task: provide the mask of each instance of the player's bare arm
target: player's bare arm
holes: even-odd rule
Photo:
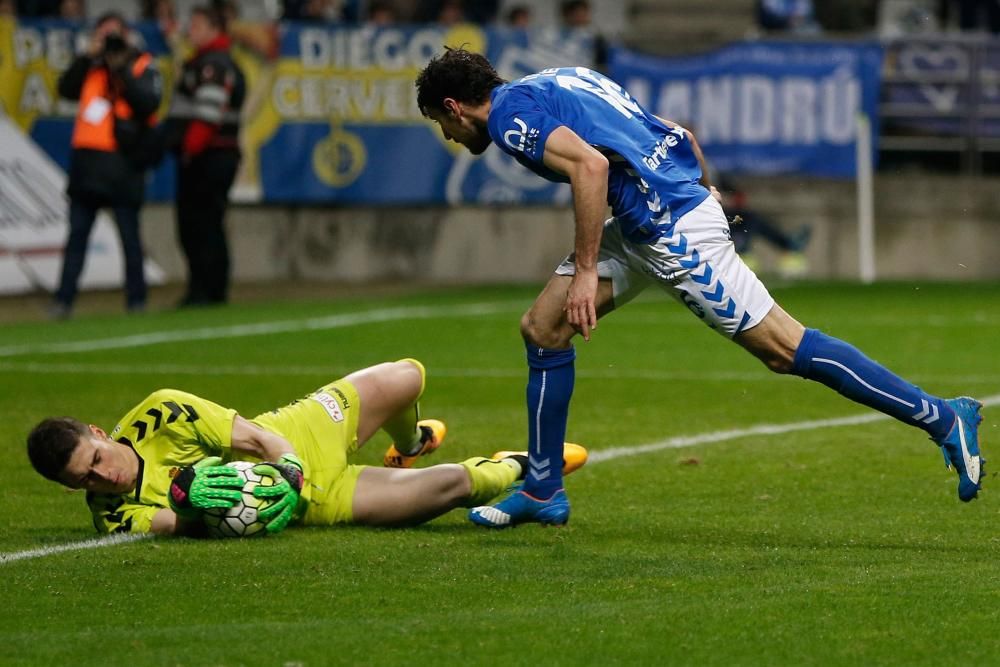
[[[609,164],[607,158],[587,143],[566,126],[553,130],[546,141],[543,161],[545,166],[569,178],[573,192],[575,223],[575,254],[576,272],[570,285],[564,308],[569,323],[579,329],[585,340],[590,340],[590,332],[597,324],[596,300],[598,283],[597,261],[607,204],[608,176]]]
[[[262,428],[237,414],[233,424],[231,446],[234,452],[240,454],[247,454],[267,461],[276,462],[280,460],[283,455],[296,453],[292,444],[279,435]]]
[[[699,164],[702,173],[702,177],[699,181],[704,187],[708,188],[717,201],[721,201],[721,194],[711,183],[710,174],[706,160],[694,133],[690,130],[684,127],[692,146],[692,150]],[[679,124],[658,116],[654,116],[663,124],[672,129],[680,126]]]

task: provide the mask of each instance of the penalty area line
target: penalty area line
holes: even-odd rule
[[[762,424],[745,428],[723,430],[688,436],[678,436],[661,441],[642,445],[615,447],[592,451],[587,464],[592,465],[617,459],[668,450],[718,443],[762,435],[778,435],[801,431],[807,431],[871,423],[891,419],[887,416],[878,412],[854,416],[780,424]],[[44,557],[66,552],[112,546],[139,541],[153,536],[146,534],[116,534],[109,536],[71,543],[27,550],[18,552],[0,553],[0,565],[22,560]],[[1000,393],[980,399],[984,406],[1000,406]]]

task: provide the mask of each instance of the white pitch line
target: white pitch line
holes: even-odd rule
[[[360,325],[410,319],[432,319],[450,317],[472,317],[513,311],[524,307],[524,301],[510,301],[506,302],[464,304],[445,306],[417,306],[389,308],[340,314],[323,317],[253,323],[216,327],[157,331],[123,336],[76,341],[67,341],[44,343],[31,343],[0,347],[0,357],[9,357],[39,354],[68,353],[139,347],[165,343],[233,338],[273,334],[336,329]]]
[[[153,536],[149,534],[135,533],[127,533],[123,534],[113,534],[108,536],[70,543],[39,548],[17,552],[0,553],[0,565],[22,560],[47,556],[72,551],[98,548],[143,540]]]
[[[0,373],[80,374],[145,376],[160,375],[293,377],[298,376],[340,377],[357,369],[352,366],[288,365],[219,365],[205,366],[194,364],[149,364],[137,369],[134,364],[120,364],[96,362],[42,362],[0,361]],[[762,368],[756,371],[708,371],[658,370],[616,367],[577,369],[577,378],[666,381],[765,382],[788,382],[787,376],[767,372]],[[460,378],[526,378],[526,368],[480,368],[470,367],[452,368],[435,366],[428,371],[432,377]],[[973,384],[1000,384],[1000,374],[922,374],[913,378],[921,383],[938,382]]]
[[[718,443],[748,437],[764,435],[778,435],[799,431],[805,431],[869,423],[891,419],[886,415],[879,413],[868,414],[821,420],[815,420],[782,424],[763,424],[741,429],[732,429],[687,436],[679,436],[648,444],[596,450],[590,453],[588,464],[593,465],[616,459],[668,450]],[[151,536],[144,534],[121,534],[78,542],[17,552],[0,553],[0,565],[22,560],[47,556],[71,551],[104,547],[141,540]],[[980,399],[985,406],[1000,405],[1000,393]]]
[[[597,463],[609,460],[672,449],[677,449],[762,435],[779,435],[799,431],[805,431],[875,422],[892,419],[887,415],[876,412],[845,417],[780,424],[763,424],[745,428],[712,432],[690,436],[677,436],[660,441],[643,445],[627,446],[596,450],[588,456],[588,463]],[[1000,404],[1000,393],[980,399],[984,406],[992,406]]]

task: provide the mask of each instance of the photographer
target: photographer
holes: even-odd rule
[[[143,259],[139,233],[139,212],[144,196],[146,170],[156,159],[155,114],[161,100],[162,82],[151,56],[130,46],[126,22],[120,14],[111,12],[99,17],[85,53],[77,57],[59,79],[58,92],[64,98],[79,101],[71,142],[72,148],[67,191],[70,199],[69,234],[64,254],[61,281],[51,309],[52,317],[62,319],[69,317],[77,291],[77,284],[84,265],[88,240],[96,215],[101,208],[112,208],[121,239],[125,263],[126,307],[129,312],[143,311],[146,301],[146,287],[143,272]]]

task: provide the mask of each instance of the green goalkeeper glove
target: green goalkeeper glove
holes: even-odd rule
[[[243,482],[236,468],[220,465],[221,457],[207,457],[194,465],[182,468],[171,484],[168,495],[171,509],[179,516],[186,519],[197,519],[206,509],[229,508],[241,500]]]
[[[272,500],[271,504],[258,512],[258,517],[264,521],[267,532],[273,534],[282,531],[293,518],[304,482],[303,466],[299,458],[293,453],[288,453],[281,456],[277,463],[263,463],[253,467],[253,472],[272,479],[273,484],[269,486],[258,485],[253,491],[254,497]]]

